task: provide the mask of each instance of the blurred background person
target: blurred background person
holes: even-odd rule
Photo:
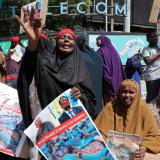
[[[16,89],[17,77],[19,70],[21,59],[25,51],[25,47],[21,44],[20,39],[19,37],[13,37],[9,40],[11,41],[11,45],[9,49],[8,54],[6,56],[6,77],[7,75],[6,79],[7,83],[11,85],[14,89],[15,87]]]
[[[117,94],[120,87],[121,82],[126,78],[121,61],[117,51],[116,50],[112,44],[110,39],[104,35],[100,35],[102,36],[97,37],[97,45],[99,48],[97,51],[100,56],[102,57],[103,61],[103,80],[102,89],[103,87],[102,93],[104,105],[115,98]]]
[[[156,98],[159,92],[160,88],[160,49],[158,45],[158,36],[155,30],[151,31],[149,31],[146,36],[147,42],[148,40],[149,45],[143,49],[142,53],[144,61],[146,64],[146,68],[145,66],[144,72],[143,74],[146,82],[146,86],[147,92],[146,102],[149,103],[155,98]]]
[[[96,101],[95,116],[99,113],[102,108],[102,85],[103,67],[103,62],[101,56],[98,55],[92,48],[87,45],[87,40],[85,35],[83,34],[79,34],[77,37],[77,41],[79,49],[80,49],[80,53],[82,57],[85,61],[87,65],[91,78],[93,85],[93,90],[96,97]]]
[[[140,52],[139,50],[138,52],[131,57],[127,59],[126,65],[125,66],[125,70],[126,78],[128,79],[132,79],[136,81],[139,85],[140,91],[141,89],[141,84],[140,86],[141,77],[143,69],[142,66],[141,61],[143,58],[141,53]]]

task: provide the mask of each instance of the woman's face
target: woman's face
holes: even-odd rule
[[[137,91],[131,86],[127,85],[129,86],[124,86],[121,91],[121,95],[120,93],[121,97],[121,100],[124,106],[125,106],[129,107],[133,102],[136,96]]]
[[[75,47],[75,41],[72,35],[68,34],[64,34],[60,36],[58,40],[58,47],[61,53],[65,54],[69,54],[72,53]]]
[[[99,39],[97,39],[96,43],[99,48],[101,45],[101,40]]]

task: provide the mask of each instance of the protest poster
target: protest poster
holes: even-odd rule
[[[24,140],[25,135],[23,135],[24,130],[25,128],[22,119],[22,115],[19,104],[17,90],[5,84],[1,83],[0,84],[0,152],[13,156],[25,158],[25,155],[21,155],[22,153],[22,149],[24,146]]]
[[[114,157],[110,153],[108,146],[105,144],[103,139],[83,105],[79,99],[76,99],[71,96],[71,88],[60,95],[41,111],[39,115],[35,119],[31,125],[25,130],[25,133],[31,140],[46,159],[51,160],[66,160],[70,159],[81,160],[81,159],[86,160],[114,160]]]
[[[48,8],[48,0],[37,0],[33,2],[23,6],[21,9],[21,20],[22,22],[26,22],[27,20],[28,19],[24,18],[24,14],[27,14],[29,16],[31,12],[31,10],[32,6],[35,10],[35,16],[42,18],[42,24],[43,28],[45,26],[46,16]],[[21,25],[20,27],[20,33],[23,33],[24,31]]]
[[[141,142],[142,137],[134,134],[123,133],[115,131],[110,130],[108,133],[108,143],[107,141],[108,146],[110,149],[111,153],[115,156],[117,160],[130,160],[131,153],[135,152],[135,151],[139,150],[139,146]]]
[[[11,59],[17,62],[21,62],[20,61],[25,52],[25,47],[22,47],[22,46],[18,44],[14,47],[16,48],[12,50],[14,51],[9,50],[12,52],[11,57]]]

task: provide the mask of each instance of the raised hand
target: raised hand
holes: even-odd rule
[[[32,12],[29,12],[28,7],[22,7],[23,13],[24,13],[24,17],[23,21],[16,15],[15,17],[19,23],[23,28],[27,34],[29,39],[28,46],[29,50],[31,51],[35,51],[37,48],[37,44],[41,34],[42,30],[42,27],[41,20],[43,20],[39,17],[35,16],[35,10],[32,6],[31,11]]]

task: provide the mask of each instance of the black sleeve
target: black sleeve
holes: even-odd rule
[[[24,56],[22,58],[19,71],[17,82],[17,86],[19,101],[22,114],[25,125],[27,127],[32,123],[32,119],[29,104],[29,87],[33,78],[36,62],[37,52],[36,54],[37,50],[35,53],[31,53],[28,49],[27,47]]]

